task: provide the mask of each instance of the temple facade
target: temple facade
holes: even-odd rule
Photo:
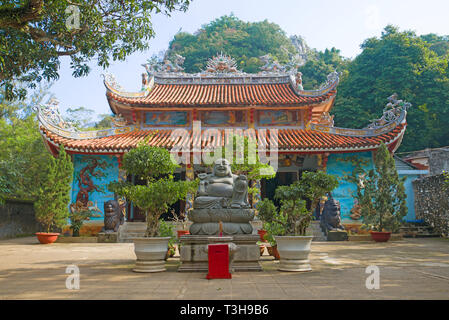
[[[71,211],[86,207],[97,212],[84,229],[99,232],[103,222],[103,203],[115,197],[107,188],[108,182],[124,178],[135,182],[135,177],[127,177],[121,168],[121,161],[124,154],[142,141],[150,145],[169,149],[181,165],[176,174],[176,179],[193,179],[207,170],[203,164],[206,157],[216,148],[225,145],[233,135],[246,136],[256,142],[262,162],[267,162],[277,170],[275,178],[252,183],[260,183],[261,197],[273,198],[276,186],[289,184],[299,179],[304,170],[323,170],[338,177],[340,181],[339,187],[333,192],[333,197],[340,201],[343,224],[350,225],[360,224],[355,208],[353,196],[356,186],[345,179],[359,164],[364,168],[372,168],[375,151],[383,141],[392,153],[398,148],[406,129],[406,116],[408,104],[393,95],[389,99],[382,115],[363,129],[335,128],[333,118],[330,114],[336,98],[339,75],[332,72],[319,90],[303,90],[301,74],[295,67],[289,69],[267,58],[261,72],[252,75],[239,71],[234,60],[226,55],[221,54],[209,60],[205,71],[194,74],[184,73],[182,66],[183,58],[178,56],[161,64],[145,65],[146,72],[142,76],[142,89],[138,92],[126,92],[120,87],[112,76],[105,76],[106,97],[114,115],[113,128],[96,131],[79,131],[63,120],[55,102],[39,108],[38,114],[41,133],[50,152],[56,155],[61,144],[73,156],[74,165]],[[144,216],[131,203],[126,206],[126,217],[128,221],[140,221]],[[185,199],[172,208],[177,212],[188,211],[191,207],[192,199]]]

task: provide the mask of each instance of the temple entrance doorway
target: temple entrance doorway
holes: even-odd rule
[[[263,199],[267,198],[273,201],[276,206],[279,206],[279,201],[274,197],[276,188],[279,186],[289,185],[298,180],[298,171],[293,171],[289,172],[277,172],[275,177],[271,179],[261,179],[261,194]]]
[[[267,198],[273,201],[276,206],[280,208],[280,201],[274,198],[276,187],[281,186],[290,185],[296,181],[300,180],[303,172],[308,171],[316,171],[318,168],[318,160],[316,155],[305,156],[295,155],[280,155],[279,160],[279,167],[275,177],[271,179],[261,179],[261,198],[263,199]]]

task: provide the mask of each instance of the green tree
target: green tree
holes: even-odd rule
[[[276,60],[281,63],[287,63],[289,60],[289,55],[296,53],[295,49],[284,31],[277,25],[266,20],[259,22],[245,22],[232,15],[227,16],[223,16],[201,27],[198,31],[193,34],[182,32],[178,33],[170,43],[168,53],[169,58],[175,54],[179,54],[185,57],[184,67],[186,72],[194,73],[205,69],[208,59],[221,52],[226,53],[236,60],[239,69],[245,72],[254,73],[259,72],[260,68],[263,64],[258,57],[269,54]]]
[[[333,110],[335,114],[336,126],[359,128],[365,126],[373,119],[380,118],[387,97],[396,92],[400,98],[411,102],[415,106],[409,110],[407,118],[408,128],[402,143],[400,150],[406,151],[446,145],[449,138],[449,128],[445,123],[449,113],[449,71],[448,64],[449,58],[448,54],[439,56],[432,48],[432,44],[425,41],[426,37],[420,37],[410,31],[401,31],[390,25],[385,28],[380,38],[368,38],[361,46],[363,51],[349,64],[348,74],[344,76],[339,87],[336,103]]]
[[[399,178],[395,165],[394,158],[389,152],[385,144],[381,144],[375,155],[375,170],[370,170],[366,176],[363,182],[358,184],[357,197],[361,206],[361,212],[365,228],[376,231],[386,231],[397,232],[401,224],[403,217],[407,215],[406,197],[404,183],[405,178]]]
[[[100,121],[97,122],[94,126],[95,129],[98,130],[110,128],[112,127],[112,121],[113,115],[109,114],[100,114],[99,117],[100,117]]]
[[[34,205],[36,217],[36,220],[42,224],[46,232],[50,232],[54,228],[62,228],[66,224],[69,213],[68,206],[70,199],[71,184],[73,177],[73,165],[69,155],[65,151],[63,146],[61,145],[57,159],[52,157],[47,167],[46,181],[39,190],[37,200]]]
[[[276,188],[275,197],[281,201],[281,206],[278,212],[274,212],[274,216],[271,221],[264,224],[264,228],[270,233],[272,232],[268,230],[279,230],[282,225],[282,234],[276,235],[305,235],[308,227],[311,221],[317,204],[322,197],[333,190],[338,186],[338,179],[321,171],[315,172],[303,172],[301,179],[288,186],[280,186]],[[306,204],[307,201],[311,203],[310,209],[307,211]],[[267,203],[264,205],[268,207]]]
[[[327,75],[335,71],[341,72],[343,77],[347,75],[347,70],[350,60],[340,55],[340,50],[334,48],[326,49],[323,52],[314,50],[311,56],[304,65],[299,68],[303,75],[302,77],[304,89],[308,90],[317,89],[327,80]]]
[[[174,181],[173,174],[174,170],[178,167],[172,160],[170,153],[165,149],[149,146],[144,143],[140,143],[137,148],[131,150],[124,155],[122,165],[127,174],[133,175],[145,181],[145,185],[134,185],[124,182],[113,182],[109,184],[109,190],[123,197],[132,202],[146,213],[146,217],[147,227],[145,237],[154,237],[158,235],[160,231],[159,224],[160,215],[166,212],[172,204],[181,199],[185,199],[188,193],[192,193],[196,192],[198,185],[197,181]]]
[[[98,65],[104,68],[109,66],[111,60],[123,60],[133,52],[148,49],[149,45],[148,41],[154,36],[154,30],[150,19],[154,13],[163,13],[168,15],[175,10],[186,10],[191,0],[148,1],[144,0],[79,0],[75,2],[64,0],[45,1],[41,0],[20,0],[14,1],[0,0],[0,87],[6,88],[6,96],[10,101],[15,97],[24,98],[27,91],[23,88],[19,88],[14,85],[14,80],[26,82],[32,87],[43,79],[48,80],[58,79],[58,72],[61,57],[69,56],[71,60],[71,67],[75,77],[86,75],[89,71],[88,62],[95,58]]]
[[[45,146],[41,135],[39,131],[39,127],[33,107],[42,103],[47,99],[49,95],[47,86],[42,86],[25,100],[21,101],[9,101],[2,99],[0,94],[0,129],[0,162],[0,198],[13,198],[27,200],[35,200],[40,186],[44,184],[46,180],[46,171],[41,169],[47,167],[50,160],[51,156]]]

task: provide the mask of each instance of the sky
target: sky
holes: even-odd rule
[[[321,50],[334,47],[340,50],[343,56],[353,58],[361,52],[360,47],[364,40],[371,37],[379,37],[384,27],[389,24],[397,26],[402,30],[414,30],[418,35],[432,33],[449,36],[449,1],[445,0],[333,0],[273,0],[193,0],[187,12],[173,12],[170,17],[163,15],[154,15],[152,22],[156,35],[150,42],[150,50],[143,52],[136,52],[123,61],[112,62],[109,68],[105,70],[92,63],[90,75],[75,79],[69,66],[70,59],[66,56],[62,59],[60,77],[53,85],[50,90],[59,101],[61,110],[82,106],[93,110],[98,114],[111,113],[105,95],[102,74],[111,73],[115,76],[119,84],[128,91],[135,92],[141,89],[141,74],[145,69],[140,65],[154,54],[166,49],[173,36],[179,31],[193,33],[203,25],[221,16],[233,13],[240,20],[252,22],[267,20],[277,24],[289,35],[302,35],[309,47]]]

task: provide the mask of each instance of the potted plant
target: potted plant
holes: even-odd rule
[[[45,232],[38,232],[36,235],[40,243],[45,244],[52,243],[56,241],[59,235],[57,232],[51,232],[56,229],[60,229],[66,225],[69,214],[68,208],[68,204],[70,200],[70,194],[73,171],[73,165],[69,156],[65,151],[62,145],[57,157],[51,157],[47,166],[46,182],[39,190],[37,200],[34,205],[36,219],[44,228]]]
[[[358,184],[357,193],[357,199],[361,207],[361,216],[363,220],[362,228],[369,231],[373,240],[377,242],[386,242],[390,239],[391,233],[397,232],[401,225],[403,218],[407,215],[406,197],[404,183],[404,178],[399,178],[395,165],[394,159],[388,150],[385,144],[381,144],[376,153],[374,163],[376,168],[371,170],[366,174],[360,176],[363,181]]]
[[[187,218],[182,213],[180,216],[176,215],[173,211],[172,216],[173,216],[172,221],[176,222],[179,225],[181,225],[181,230],[177,230],[177,234],[178,240],[181,236],[190,234],[189,231],[188,229],[187,231]]]
[[[266,236],[267,232],[266,227],[265,229],[265,224],[268,223],[272,222],[272,220],[276,213],[277,209],[273,202],[268,199],[264,199],[260,201],[257,204],[258,215],[263,224],[263,228],[259,230],[258,229],[258,233],[262,242],[267,242]]]
[[[159,222],[160,216],[168,210],[170,205],[174,204],[177,201],[186,197],[188,193],[195,193],[198,184],[197,181],[174,181],[173,174],[174,170],[178,167],[167,150],[161,148],[148,146],[142,141],[136,148],[131,150],[123,156],[122,167],[128,174],[133,175],[144,181],[144,185],[133,185],[126,181],[113,182],[109,184],[109,190],[131,201],[145,213],[147,227],[144,237],[133,239],[137,259],[134,271],[139,272],[156,272],[165,271],[165,257],[171,237],[164,236],[160,233]]]
[[[266,227],[270,230],[269,233],[273,235],[280,257],[279,271],[310,271],[311,267],[308,259],[313,236],[305,234],[313,218],[313,214],[318,203],[321,197],[330,192],[338,186],[338,181],[336,177],[327,174],[321,171],[316,172],[304,172],[300,180],[295,182],[289,186],[281,186],[276,189],[275,193],[275,197],[280,200],[281,204],[280,210],[274,216],[271,223],[266,223]],[[310,208],[306,209],[306,201],[310,202]]]
[[[273,205],[274,209],[273,214],[268,221],[264,222],[263,226],[266,231],[264,238],[268,242],[269,246],[267,244],[267,250],[270,255],[274,257],[275,260],[279,260],[280,258],[279,252],[277,248],[277,244],[274,235],[280,235],[285,234],[285,216],[279,213],[276,207],[270,200],[264,198],[264,201],[268,201]]]
[[[170,239],[168,242],[168,248],[165,259],[166,260],[170,257],[174,256],[176,251],[175,244],[175,238],[176,240],[173,230],[173,225],[172,225],[161,219],[159,223],[159,235],[162,237],[169,237]]]

